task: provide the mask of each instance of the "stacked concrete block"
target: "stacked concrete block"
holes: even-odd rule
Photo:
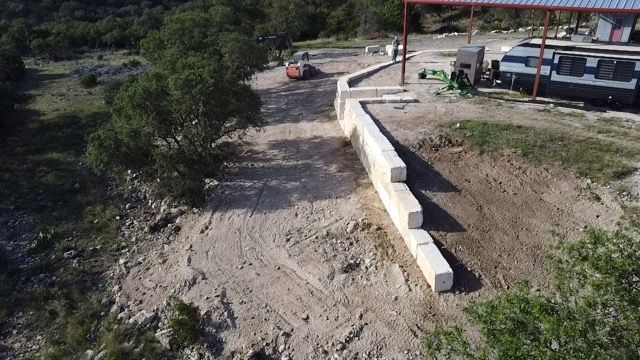
[[[380,130],[373,120],[362,107],[361,102],[373,103],[386,102],[415,102],[413,97],[401,94],[405,90],[400,87],[375,87],[349,88],[349,82],[362,78],[392,63],[379,64],[344,77],[339,80],[335,103],[339,123],[345,134],[349,138],[394,224],[399,231],[407,246],[433,291],[437,292],[449,290],[453,283],[453,272],[428,233],[420,228],[423,222],[422,207],[406,185],[406,166],[395,150],[393,146]]]
[[[381,132],[369,115],[366,113],[358,101],[354,99],[347,99],[345,107],[345,111],[342,121],[339,120],[345,134],[351,141],[366,170],[372,179],[389,182],[388,183],[406,181],[406,166],[397,154],[393,146]]]
[[[373,98],[377,97],[377,88],[373,87],[356,87],[354,88],[350,88],[350,96],[352,99],[365,98]]]

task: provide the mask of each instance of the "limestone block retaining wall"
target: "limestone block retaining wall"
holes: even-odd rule
[[[405,90],[401,87],[350,87],[349,83],[367,76],[394,63],[389,62],[375,65],[344,77],[338,80],[335,104],[338,121],[345,134],[349,138],[394,224],[404,240],[411,254],[415,259],[424,276],[435,292],[450,290],[453,283],[453,271],[441,254],[428,232],[422,229],[423,215],[422,207],[405,183],[407,174],[406,165],[398,155],[393,146],[372,119],[362,107],[362,103],[405,102],[415,102],[413,98],[401,94]],[[410,55],[414,56],[423,52]]]

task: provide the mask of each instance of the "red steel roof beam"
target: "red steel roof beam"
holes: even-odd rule
[[[541,73],[541,68],[543,63],[544,57],[544,53],[548,31],[550,19],[551,11],[546,11],[545,19],[543,36],[541,42],[540,51],[538,60],[537,65],[536,75],[534,83],[534,86],[531,99],[535,101],[538,93],[538,89],[540,81]]]
[[[402,56],[401,75],[401,79],[400,84],[401,86],[405,84],[406,57],[407,53],[407,49],[408,27],[408,4],[409,3],[405,2],[404,10],[403,27],[403,52]]]
[[[611,13],[634,14],[640,14],[640,9],[628,9],[606,8],[579,7],[573,6],[553,6],[537,5],[502,3],[491,3],[468,1],[457,1],[435,0],[405,0],[405,3],[412,4],[446,5],[451,6],[470,6],[493,7],[501,8],[524,9],[558,11],[571,11],[597,13]]]

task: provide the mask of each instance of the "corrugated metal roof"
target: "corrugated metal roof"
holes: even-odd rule
[[[617,12],[640,13],[640,0],[405,0],[405,2],[412,3],[437,4],[446,5],[462,5],[469,6],[473,5],[482,6],[490,6],[520,8],[555,10],[578,11],[607,12],[605,11]]]

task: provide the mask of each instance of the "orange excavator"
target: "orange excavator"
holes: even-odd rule
[[[307,79],[316,75],[319,73],[319,69],[310,63],[310,55],[305,51],[294,53],[292,61],[286,64],[286,74],[288,78],[293,79]]]

